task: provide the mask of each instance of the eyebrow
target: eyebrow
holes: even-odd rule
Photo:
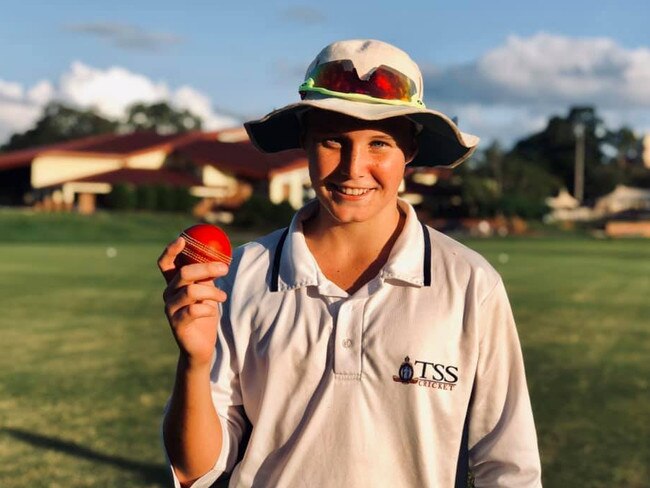
[[[345,133],[342,133],[339,129],[333,128],[312,128],[309,132],[313,135],[324,136],[328,136],[345,137]],[[371,138],[381,138],[396,141],[397,139],[395,136],[381,132],[382,131],[377,131],[377,133],[369,136]]]

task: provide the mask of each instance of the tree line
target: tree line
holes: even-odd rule
[[[428,206],[432,214],[444,217],[492,217],[498,215],[541,218],[548,210],[544,202],[547,197],[556,195],[564,187],[573,195],[574,189],[577,126],[581,127],[584,144],[584,204],[591,205],[600,197],[610,192],[619,184],[646,188],[650,188],[650,170],[644,166],[642,159],[642,141],[628,126],[615,129],[608,128],[594,107],[572,107],[566,116],[552,116],[542,131],[523,138],[515,143],[511,149],[506,150],[497,142],[492,143],[454,171],[454,177],[441,181],[434,186],[434,190],[422,204]]]
[[[13,134],[5,144],[0,147],[1,152],[23,149],[81,138],[89,136],[110,133],[125,133],[137,131],[153,131],[163,134],[179,133],[194,130],[200,130],[202,126],[202,119],[187,110],[176,110],[164,102],[150,104],[136,103],[128,108],[123,120],[114,120],[102,116],[92,109],[77,109],[58,102],[52,102],[45,107],[42,115],[36,122],[34,127],[24,132]]]

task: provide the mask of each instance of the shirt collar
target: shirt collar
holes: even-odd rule
[[[311,216],[318,209],[318,203],[315,199],[302,207],[294,216],[286,232],[286,239],[279,240],[274,266],[278,267],[277,272],[277,291],[284,291],[309,286],[317,286],[327,292],[329,290],[333,295],[338,287],[329,281],[320,270],[315,259],[309,250],[304,236],[302,222]],[[429,285],[430,267],[430,248],[428,230],[425,236],[425,227],[420,223],[412,206],[404,200],[398,198],[398,205],[406,214],[405,226],[396,241],[386,263],[379,273],[379,278],[385,282],[396,284],[400,282],[420,287]]]

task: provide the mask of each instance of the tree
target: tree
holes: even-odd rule
[[[557,116],[552,117],[544,130],[519,141],[508,155],[530,162],[557,177],[565,188],[573,190],[575,170],[576,136],[574,131],[577,125],[581,125],[584,129],[585,159],[585,199],[592,202],[598,197],[611,191],[618,183],[633,181],[648,181],[643,175],[643,171],[637,168],[640,164],[641,142],[630,128],[624,127],[617,130],[608,130],[594,108],[590,107],[572,107],[565,118]]]
[[[102,117],[92,110],[83,110],[70,107],[58,102],[52,102],[46,106],[41,117],[32,129],[12,135],[8,142],[0,147],[0,151],[9,151],[56,143],[100,134],[120,132],[132,132],[138,130],[149,130],[164,134],[200,130],[202,125],[201,119],[187,110],[175,110],[166,103],[147,104],[139,103],[132,106],[128,111],[125,122],[119,122]]]
[[[150,104],[139,103],[132,105],[128,110],[126,120],[120,128],[128,132],[145,130],[148,131],[154,131],[163,134],[180,133],[192,130],[200,130],[202,126],[202,122],[200,118],[187,110],[175,110],[164,102]]]
[[[469,172],[463,176],[461,189],[461,193],[463,205],[468,216],[473,217],[491,217],[495,215],[499,201],[500,193],[497,181],[492,178],[487,178],[474,173]]]
[[[499,212],[508,215],[517,215],[524,218],[541,218],[547,211],[545,201],[546,197],[556,194],[563,185],[562,179],[534,162],[521,157],[514,153],[510,153],[504,158],[503,167],[503,192],[498,206]]]
[[[602,127],[602,121],[592,107],[573,107],[566,118],[555,116],[550,119],[546,128],[541,132],[519,141],[511,151],[511,155],[526,160],[559,177],[566,188],[573,189],[574,184],[576,139],[574,128],[580,123],[584,128],[585,152],[585,180],[587,184],[585,190],[585,197],[593,199],[598,196],[600,190],[589,185],[594,169],[602,163],[603,156],[598,135]]]
[[[494,141],[484,152],[484,156],[486,164],[490,171],[496,183],[496,191],[499,196],[503,191],[503,162],[505,154],[498,141]]]
[[[496,214],[515,215],[526,218],[540,218],[546,211],[545,199],[556,194],[563,186],[573,191],[575,170],[576,142],[575,127],[581,125],[584,131],[585,157],[585,196],[592,202],[597,198],[613,190],[617,184],[650,188],[650,170],[644,168],[641,159],[641,142],[630,128],[622,127],[617,130],[608,130],[593,107],[572,107],[566,117],[555,116],[550,119],[545,129],[522,139],[506,154],[496,141],[482,151],[478,151],[467,163],[455,170],[453,178],[436,184],[431,194],[426,197],[421,207],[436,216],[449,218],[474,217],[488,217]]]
[[[609,130],[603,139],[603,143],[608,145],[614,151],[610,161],[616,164],[621,168],[625,169],[631,164],[638,164],[642,163],[641,159],[642,149],[642,142],[634,133],[630,128],[624,126],[617,130]]]
[[[50,144],[95,135],[114,132],[117,128],[117,123],[100,116],[91,110],[80,110],[69,107],[57,102],[52,102],[46,106],[41,117],[32,129],[12,135],[8,142],[0,148],[4,151],[23,149],[36,146]]]

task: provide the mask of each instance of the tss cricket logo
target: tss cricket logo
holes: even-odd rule
[[[451,391],[452,392],[458,381],[458,368],[455,366],[447,366],[443,364],[426,361],[415,360],[412,364],[408,355],[399,368],[398,375],[393,376],[393,381],[405,384],[416,384],[419,386]]]

